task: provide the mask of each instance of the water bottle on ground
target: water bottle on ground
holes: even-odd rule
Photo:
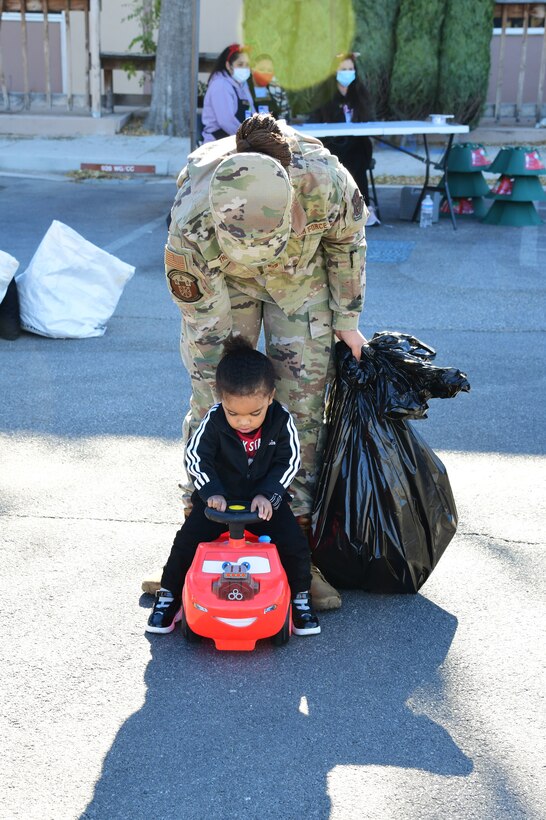
[[[423,200],[421,204],[420,215],[420,228],[426,228],[432,226],[434,204],[429,194],[427,194]]]

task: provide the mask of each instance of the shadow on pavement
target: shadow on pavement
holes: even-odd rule
[[[444,698],[440,667],[446,658],[457,627],[456,618],[423,597],[358,595],[346,593],[343,611],[322,615],[323,633],[318,639],[293,639],[281,650],[263,642],[254,653],[218,653],[208,641],[197,646],[185,644],[178,629],[168,636],[149,636],[152,657],[145,674],[148,689],[144,706],[124,723],[107,755],[93,798],[81,818],[176,818],[185,817],[328,818],[331,804],[326,789],[328,772],[338,765],[379,765],[416,769],[447,776],[469,776],[473,763],[459,748],[444,728],[424,714],[416,714],[405,704],[416,688],[426,687],[427,697],[440,702]],[[348,647],[349,626],[356,614],[363,625],[360,645]]]

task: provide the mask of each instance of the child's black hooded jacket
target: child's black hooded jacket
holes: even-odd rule
[[[228,502],[249,502],[258,494],[264,495],[271,503],[274,509],[278,508],[300,466],[300,453],[299,440],[292,416],[278,401],[274,400],[269,407],[262,426],[261,443],[250,466],[242,441],[228,423],[221,402],[210,409],[189,441],[186,450],[186,465],[197,492],[205,504],[212,495],[223,495]]]

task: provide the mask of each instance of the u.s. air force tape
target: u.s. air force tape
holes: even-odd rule
[[[189,272],[188,267],[188,257],[182,253],[177,253],[166,247],[165,252],[165,263],[167,279],[169,288],[177,300],[187,303],[191,303],[199,301],[203,295],[196,276]]]

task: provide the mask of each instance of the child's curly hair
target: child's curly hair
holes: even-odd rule
[[[220,399],[225,395],[238,396],[247,396],[262,393],[266,395],[271,395],[275,388],[275,375],[272,363],[269,358],[259,351],[254,349],[250,341],[241,335],[231,335],[224,343],[224,353],[218,365],[216,373],[216,392]]]

